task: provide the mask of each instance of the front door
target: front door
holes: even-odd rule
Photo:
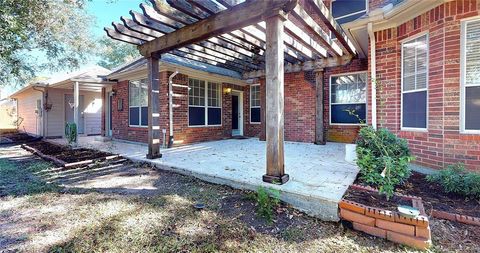
[[[65,94],[65,123],[73,123],[74,121],[74,107],[73,109],[74,98],[72,94]],[[84,134],[84,116],[83,112],[84,106],[84,99],[83,95],[79,95],[79,107],[78,114],[79,122],[77,128],[77,133],[80,134]]]
[[[243,98],[242,93],[233,91],[235,92],[232,92],[232,135],[235,136],[239,136],[243,135],[243,126],[242,121],[243,123],[243,112],[242,108],[243,102]]]

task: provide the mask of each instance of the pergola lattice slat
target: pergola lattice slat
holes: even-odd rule
[[[236,71],[243,73],[245,77],[253,77],[264,74],[266,42],[266,34],[264,18],[274,9],[280,9],[289,4],[293,6],[284,25],[284,58],[286,65],[286,71],[306,70],[319,66],[329,66],[344,62],[349,59],[355,54],[355,50],[339,26],[333,19],[325,5],[319,0],[299,0],[299,4],[294,0],[270,0],[262,1],[254,0],[250,1],[234,0],[213,1],[209,0],[167,0],[168,5],[154,0],[149,0],[153,5],[139,4],[144,14],[130,10],[131,19],[121,16],[122,23],[111,23],[114,29],[106,30],[108,36],[114,39],[137,45],[144,52],[149,52],[146,48],[159,41],[165,41],[174,34],[178,35],[180,30],[197,25],[201,22],[207,23],[219,15],[226,16],[225,12],[231,11],[236,13],[244,11],[237,19],[243,22],[236,22],[245,24],[245,20],[255,15],[256,21],[249,20],[247,25],[235,24],[233,29],[224,30],[220,29],[215,33],[204,34],[193,42],[188,40],[180,43],[170,38],[170,47],[183,50],[176,50],[176,55],[187,55],[192,59],[217,66],[224,66]],[[245,6],[255,6],[255,14],[247,13]],[[329,31],[336,36],[338,40],[331,40]],[[163,51],[155,51],[156,53],[169,52],[168,48],[163,48]],[[332,56],[341,58],[323,60]],[[259,10],[263,11],[262,15],[258,15]]]

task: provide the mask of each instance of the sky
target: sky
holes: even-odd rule
[[[120,16],[130,16],[129,11],[134,10],[139,12],[143,12],[142,11],[139,6],[140,3],[145,2],[144,0],[92,0],[87,2],[87,12],[95,17],[95,24],[92,28],[92,32],[94,36],[98,38],[106,35],[103,29],[105,27],[112,27],[111,24],[113,21],[121,23]],[[15,90],[20,89],[17,87],[7,87],[1,92],[0,96],[5,97],[9,94],[13,93]],[[85,69],[95,65],[99,58],[93,58],[88,62],[79,68],[81,69]],[[50,77],[56,74],[66,74],[64,73],[54,73],[47,71],[48,72],[37,73],[37,76],[41,76]],[[77,71],[76,69],[71,71]]]

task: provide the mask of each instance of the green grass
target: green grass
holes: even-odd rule
[[[57,191],[59,187],[52,183],[48,183],[41,178],[40,176],[36,175],[51,168],[52,164],[43,161],[25,162],[27,166],[17,166],[20,164],[4,159],[0,159],[0,195],[11,195],[15,196],[28,195]]]
[[[154,172],[140,166],[132,167],[125,165],[126,174],[119,173],[114,179],[121,181],[137,172],[142,175],[156,174],[150,190],[138,192],[133,189],[127,194],[121,190],[116,192],[116,185],[104,192],[98,189],[68,187],[64,190],[56,184],[47,182],[46,178],[60,174],[68,175],[69,171],[53,172],[51,164],[41,161],[25,162],[21,160],[0,160],[0,213],[0,249],[10,252],[204,252],[364,252],[368,253],[393,252],[415,252],[415,250],[348,230],[343,230],[338,223],[321,221],[282,205],[278,209],[271,224],[255,213],[262,204],[270,208],[277,206],[277,198],[270,197],[266,192],[248,194],[227,187],[209,184],[193,178],[165,172]],[[480,246],[474,239],[479,238],[470,230],[469,234],[449,224],[433,220],[431,224],[435,246],[432,252],[475,252]],[[87,174],[105,184],[104,177],[96,178],[93,171],[86,170],[80,173]],[[207,205],[201,212],[192,207],[197,201]],[[73,174],[72,178],[77,179],[80,174]],[[125,187],[131,187],[128,182]]]

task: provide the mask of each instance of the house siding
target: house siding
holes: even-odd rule
[[[37,104],[37,100],[42,98],[41,92],[32,89],[28,89],[15,97],[17,101],[18,118],[21,123],[18,127],[20,131],[32,134],[37,135],[41,134],[41,129],[37,129],[38,123],[39,118],[35,112]]]
[[[48,88],[48,103],[53,105],[52,106],[51,110],[47,112],[47,132],[45,136],[54,137],[64,136],[65,120],[65,94],[73,94],[73,90],[50,88]],[[103,105],[100,92],[96,92],[80,91],[80,95],[84,97],[84,107],[78,109],[83,113],[84,121],[84,134],[91,135],[101,134],[101,119],[102,115],[101,113]]]
[[[461,34],[460,29],[462,19],[479,15],[479,3],[475,0],[455,0],[441,5],[414,18],[394,28],[381,31],[375,33],[376,41],[377,80],[381,90],[377,91],[378,122],[380,127],[386,127],[401,137],[407,139],[412,152],[416,157],[416,163],[433,168],[442,168],[448,165],[460,162],[466,164],[469,169],[480,170],[480,135],[460,133],[460,52],[461,48],[460,41]],[[422,33],[428,33],[429,39],[428,107],[427,132],[401,130],[401,41]]]

